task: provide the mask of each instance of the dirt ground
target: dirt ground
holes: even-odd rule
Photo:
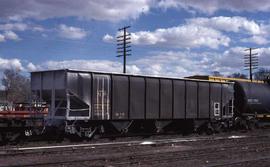
[[[189,166],[193,167],[202,166],[212,167],[217,166],[250,166],[255,167],[270,166],[270,130],[258,130],[260,131],[241,133],[242,132],[220,134],[209,136],[190,136],[186,137],[180,136],[167,136],[161,140],[169,139],[173,139],[165,142],[158,142],[155,140],[160,140],[160,137],[142,138],[136,144],[126,141],[122,144],[101,145],[81,147],[80,149],[62,149],[45,151],[43,150],[39,150],[32,152],[25,152],[17,153],[7,152],[5,153],[3,149],[0,155],[0,166]],[[182,138],[184,140],[178,140]]]

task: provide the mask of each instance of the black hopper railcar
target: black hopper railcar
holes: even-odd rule
[[[49,112],[46,118],[46,127],[55,127],[69,134],[76,135],[83,137],[91,137],[97,133],[109,133],[113,131],[124,133],[131,131],[145,131],[147,132],[152,131],[159,132],[169,130],[181,130],[179,131],[194,130],[201,131],[205,130],[209,132],[220,129],[221,127],[228,128],[232,126],[234,110],[234,84],[229,82],[215,82],[199,80],[158,77],[95,72],[64,69],[65,70],[40,71],[31,73],[31,88],[33,93],[37,96],[39,101],[45,101],[49,106]]]

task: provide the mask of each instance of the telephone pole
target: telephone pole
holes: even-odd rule
[[[258,67],[258,53],[252,53],[253,49],[254,50],[258,48],[248,48],[246,49],[245,50],[245,51],[249,51],[249,54],[245,55],[244,54],[244,58],[245,70],[249,70],[250,79],[252,82],[253,78],[253,70],[257,69]]]
[[[126,73],[126,56],[131,56],[131,49],[128,49],[132,46],[130,45],[131,43],[131,34],[129,33],[127,33],[127,29],[131,27],[130,26],[126,26],[117,30],[120,31],[120,35],[117,36],[117,54],[119,54],[115,57],[123,57],[123,73]]]

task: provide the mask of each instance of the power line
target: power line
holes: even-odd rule
[[[248,48],[246,49],[245,50],[245,51],[249,51],[249,54],[245,55],[244,56],[244,64],[245,70],[249,70],[250,79],[252,82],[253,78],[253,70],[257,69],[258,67],[259,60],[258,57],[258,53],[252,53],[253,49],[254,50],[258,48]]]
[[[130,50],[131,46],[131,34],[129,33],[127,33],[127,29],[131,27],[130,26],[126,26],[117,30],[124,33],[123,34],[119,33],[121,34],[117,36],[117,56],[115,57],[123,57],[123,73],[126,73],[126,56],[131,56],[131,48]]]

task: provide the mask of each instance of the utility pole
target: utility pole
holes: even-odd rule
[[[120,36],[119,34],[117,37],[117,54],[119,54],[115,57],[123,57],[123,73],[126,73],[126,56],[131,56],[131,49],[128,49],[132,46],[130,45],[131,43],[131,36],[130,38],[131,34],[129,33],[127,33],[127,29],[131,27],[130,26],[126,26],[117,30],[120,31]],[[123,31],[123,34],[121,34],[122,33]]]
[[[253,78],[253,70],[257,69],[258,67],[258,53],[252,53],[253,49],[254,50],[258,48],[248,48],[246,49],[245,50],[245,51],[249,51],[249,54],[245,55],[244,54],[244,58],[245,70],[249,70],[250,79],[252,82]]]

